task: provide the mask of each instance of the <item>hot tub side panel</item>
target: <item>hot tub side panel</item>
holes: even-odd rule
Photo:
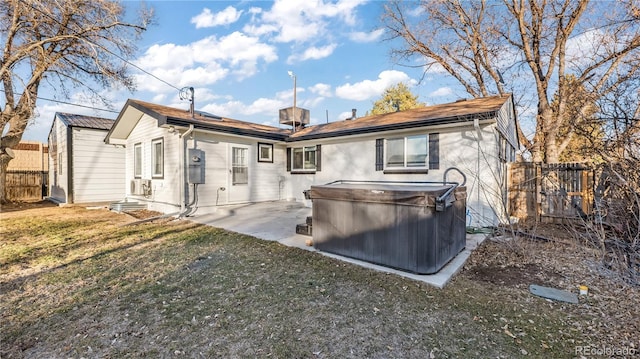
[[[432,221],[420,223],[421,231],[425,234],[418,243],[417,258],[417,273],[426,274],[432,274],[437,272],[441,269],[461,251],[463,250],[466,244],[466,201],[461,195],[453,204],[442,212],[434,212]]]
[[[418,255],[420,242],[427,242],[435,237],[437,228],[433,225],[433,215],[430,209],[426,207],[395,205],[380,203],[357,202],[321,199],[314,199],[313,203],[314,239],[314,246],[319,250],[404,270],[414,272],[420,272],[420,265]],[[435,260],[436,254],[433,247],[426,255],[426,260]]]

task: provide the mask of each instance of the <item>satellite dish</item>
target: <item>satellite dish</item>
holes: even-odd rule
[[[13,159],[14,157],[15,159],[15,154],[13,150],[10,148],[5,148],[4,150],[7,155]]]

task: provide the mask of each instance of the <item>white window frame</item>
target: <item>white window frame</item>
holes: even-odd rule
[[[317,145],[312,146],[294,147],[291,151],[291,170],[297,172],[315,172],[317,169]],[[297,168],[295,160],[295,153],[302,151],[302,168]],[[307,157],[307,154],[313,152],[314,159],[313,163],[306,161]]]
[[[249,149],[245,147],[232,147],[232,185],[248,185],[249,181],[249,162],[248,158],[249,154]]]
[[[143,163],[142,143],[136,143],[133,148],[134,156],[133,154],[134,162],[134,178],[141,178],[142,176],[142,161]],[[140,154],[139,159],[136,153],[139,149]]]
[[[418,135],[401,136],[395,137],[385,138],[384,149],[384,169],[395,170],[417,170],[428,169],[429,165],[428,163],[429,159],[429,134],[420,134]],[[424,138],[425,142],[425,151],[424,155],[425,159],[422,166],[412,166],[408,165],[408,139],[412,138]],[[403,161],[402,166],[389,166],[389,161],[388,154],[389,147],[388,141],[393,140],[400,140],[401,138],[403,141]]]
[[[163,138],[158,138],[151,141],[151,170],[152,178],[164,178],[164,143]],[[158,161],[156,149],[156,144],[160,144],[160,160],[161,162],[158,171],[158,165],[157,161]]]

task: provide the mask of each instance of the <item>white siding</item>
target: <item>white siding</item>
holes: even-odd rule
[[[67,203],[68,187],[68,178],[67,173],[68,169],[67,156],[67,127],[55,116],[50,135],[49,142],[49,197],[59,202],[63,203]],[[60,158],[59,154],[62,154],[62,173],[59,172],[60,165],[58,159]]]
[[[495,214],[493,208],[500,207],[499,202],[501,198],[501,183],[495,179],[500,178],[501,166],[495,152],[496,145],[495,136],[496,130],[495,125],[483,125],[480,151],[478,151],[477,131],[471,126],[461,129],[427,129],[393,132],[394,135],[406,135],[432,133],[439,133],[440,161],[440,169],[430,169],[427,174],[386,174],[382,171],[375,171],[375,139],[390,137],[391,132],[374,134],[364,137],[353,137],[338,139],[328,139],[288,144],[292,147],[317,144],[321,144],[321,171],[311,174],[288,174],[286,184],[287,197],[310,204],[310,200],[305,202],[302,191],[309,189],[311,185],[323,184],[337,180],[425,181],[442,181],[444,172],[447,168],[455,166],[464,172],[467,178],[468,205],[469,211],[467,222],[471,225],[494,225],[500,217]],[[462,181],[460,177],[453,170],[448,177],[449,181]]]
[[[218,205],[237,203],[240,197],[245,203],[285,199],[302,201],[309,205],[310,201],[304,201],[303,191],[317,184],[323,184],[340,179],[353,180],[412,181],[441,181],[445,169],[454,166],[465,172],[467,178],[468,206],[467,224],[477,226],[494,225],[503,217],[501,213],[504,183],[504,164],[498,160],[498,130],[495,121],[482,124],[480,132],[470,124],[465,128],[450,126],[394,131],[374,134],[288,143],[274,143],[273,163],[257,162],[257,142],[270,142],[252,138],[199,131],[194,131],[185,144],[178,131],[171,133],[157,126],[157,120],[144,114],[127,139],[126,158],[126,181],[125,186],[128,196],[136,200],[148,202],[150,209],[168,213],[177,211],[180,207],[180,190],[187,191],[184,201],[191,202],[194,198],[194,185],[180,184],[188,162],[180,159],[181,154],[185,156],[192,147],[205,152],[205,183],[197,186],[199,214],[209,212]],[[440,169],[429,169],[428,174],[387,174],[375,170],[375,139],[399,135],[405,135],[439,133]],[[313,174],[292,174],[286,171],[286,147],[321,144],[321,170]],[[244,187],[247,191],[242,198],[232,184],[230,172],[231,150],[234,146],[247,147],[249,151],[248,162],[249,184]],[[131,195],[128,185],[133,178],[133,150],[136,143],[142,143],[142,178],[152,180],[152,194],[146,197]],[[161,137],[164,141],[164,179],[152,179],[151,174],[151,140]],[[449,181],[461,181],[454,171],[450,173]]]
[[[127,196],[136,201],[147,202],[149,209],[167,213],[174,212],[180,209],[180,190],[179,145],[180,141],[178,132],[170,133],[165,129],[158,127],[156,119],[144,114],[127,139],[126,150],[126,165],[125,192]],[[134,146],[137,142],[142,144],[142,179],[151,179],[151,194],[145,197],[131,194],[130,183],[134,178]],[[152,178],[152,149],[151,144],[153,139],[163,138],[164,154],[164,178]]]
[[[125,148],[105,144],[104,139],[108,131],[103,130],[80,128],[72,128],[73,174],[73,203],[80,203],[118,201],[125,197],[125,169],[124,162]]]
[[[180,189],[186,190],[184,201],[188,204],[194,200],[194,186],[190,184],[180,185],[183,177],[182,171],[186,171],[188,164],[187,158],[188,150],[194,148],[204,151],[205,175],[205,183],[197,185],[197,201],[198,213],[205,213],[212,210],[217,205],[237,203],[230,200],[230,196],[236,189],[231,182],[230,169],[230,152],[234,145],[248,147],[249,184],[243,189],[247,191],[246,200],[241,202],[254,202],[276,200],[284,197],[284,192],[279,188],[285,177],[285,145],[274,144],[274,163],[257,162],[258,142],[269,142],[251,138],[224,135],[196,130],[189,137],[184,148],[184,140],[179,137],[179,131],[170,134],[166,129],[157,127],[157,120],[144,114],[127,139],[126,174],[126,194],[133,200],[147,202],[149,209],[170,213],[180,209]],[[152,193],[148,197],[133,195],[130,190],[130,183],[134,178],[134,145],[140,143],[142,147],[142,179],[152,179]],[[151,140],[161,137],[164,141],[164,179],[154,179],[151,175]],[[186,157],[183,163],[180,158],[182,153]],[[185,172],[184,177],[185,184],[189,179]]]
[[[198,185],[198,205],[199,211],[205,212],[215,206],[238,202],[233,200],[233,191],[241,191],[244,195],[247,190],[245,202],[255,202],[277,200],[284,196],[282,189],[279,189],[280,183],[285,177],[285,146],[274,144],[273,163],[257,162],[258,142],[268,142],[255,139],[221,135],[196,131],[193,139],[187,142],[187,154],[189,148],[195,148],[205,151],[205,183]],[[231,181],[230,168],[231,148],[235,146],[248,147],[248,161],[249,181],[248,185],[240,185],[234,186]],[[193,186],[190,185],[189,198],[193,198]]]
[[[508,99],[498,112],[497,119],[497,128],[503,135],[511,145],[514,149],[518,150],[518,141],[515,118],[514,116],[515,110],[514,110],[512,101]]]

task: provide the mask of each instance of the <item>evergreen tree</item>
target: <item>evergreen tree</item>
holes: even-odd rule
[[[397,84],[387,88],[382,95],[381,98],[374,102],[373,107],[369,114],[375,115],[417,108],[424,107],[424,103],[418,101],[418,96],[412,93],[406,84],[402,83]]]

